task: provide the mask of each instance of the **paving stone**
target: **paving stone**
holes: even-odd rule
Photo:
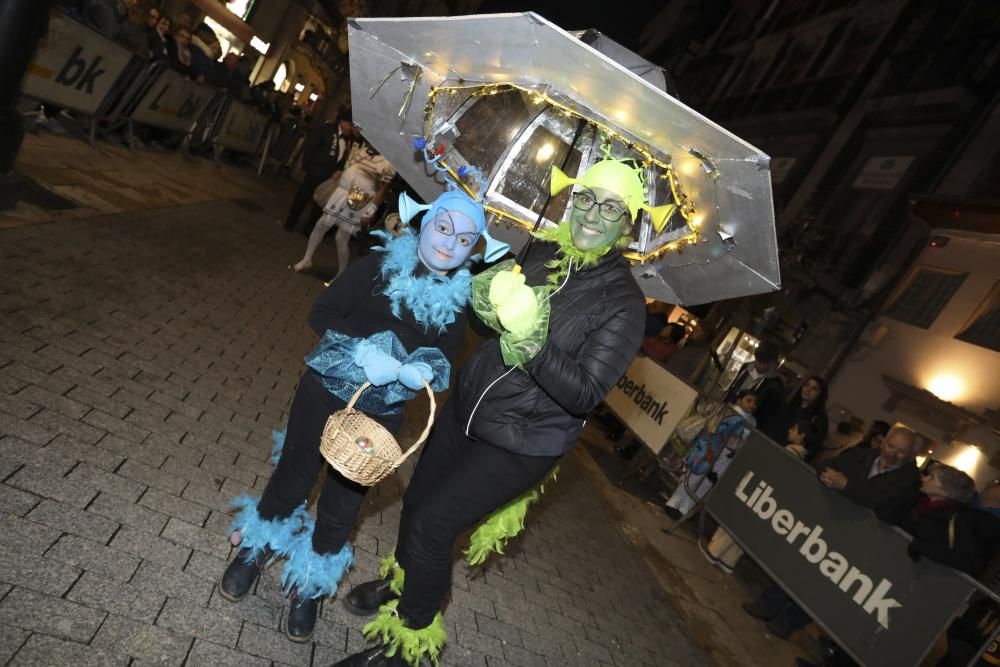
[[[0,625],[0,663],[6,665],[13,655],[18,651],[30,634],[28,631],[10,626]]]
[[[202,525],[207,518],[210,510],[206,507],[182,499],[155,489],[149,489],[138,502],[144,506],[170,516],[176,517],[196,525]]]
[[[3,530],[0,530],[0,547],[11,550],[29,554],[41,554],[57,541],[60,535],[60,531],[40,523],[13,516],[0,516],[0,522],[3,526]]]
[[[17,489],[6,484],[0,484],[0,514],[7,514],[19,516],[23,516],[43,499],[31,493]]]
[[[183,635],[189,635],[231,648],[236,646],[242,624],[241,619],[228,612],[193,605],[181,600],[169,598],[156,620],[157,625]]]
[[[500,640],[505,644],[509,643],[517,646],[521,645],[520,632],[518,628],[498,620],[486,616],[476,615],[476,624],[480,632]]]
[[[19,418],[4,412],[0,412],[0,433],[19,438],[38,445],[45,445],[57,436],[59,432],[32,421]]]
[[[130,459],[123,464],[116,474],[131,479],[173,495],[179,496],[189,481],[169,473]]]
[[[90,463],[109,472],[113,472],[125,461],[124,457],[109,451],[98,445],[91,445],[79,442],[67,436],[61,434],[43,449],[69,460],[81,461]],[[107,440],[108,435],[100,441]]]
[[[92,409],[93,407],[35,385],[29,385],[19,392],[16,397],[54,410],[73,419],[79,419]]]
[[[168,516],[108,493],[101,492],[87,507],[87,511],[116,521],[143,532],[158,535],[167,522]]]
[[[55,596],[62,596],[82,574],[79,568],[34,554],[2,547],[0,553],[3,565],[0,569],[0,579],[14,585],[22,586],[31,590]]]
[[[118,523],[52,500],[45,500],[40,503],[25,517],[58,530],[90,539],[102,543],[106,543],[119,527]]]
[[[186,667],[269,667],[271,663],[265,659],[252,656],[208,642],[196,638],[185,663]]]
[[[136,660],[131,664],[174,666],[179,666],[183,664],[192,643],[192,638],[179,635],[157,626],[139,622],[116,614],[110,614],[90,645],[121,655],[130,656]]]
[[[100,469],[88,463],[82,463],[73,469],[67,479],[89,485],[94,488],[122,498],[135,503],[147,488],[143,484]]]
[[[70,436],[79,441],[91,444],[97,443],[106,432],[49,408],[44,408],[30,418],[28,423]]]
[[[89,642],[96,633],[106,614],[102,612],[71,602],[16,586],[0,603],[0,623],[40,632],[83,643]]]
[[[123,527],[114,537],[110,544],[111,547],[177,570],[183,569],[190,558],[191,550],[187,547],[148,533],[137,528]]]
[[[58,372],[46,372],[15,361],[3,367],[3,374],[17,378],[26,384],[38,386],[56,394],[63,395],[72,389],[75,383],[60,378]]]
[[[183,571],[207,580],[216,581],[220,578],[227,565],[227,559],[208,555],[200,551],[193,550]]]
[[[139,559],[120,550],[107,547],[95,542],[73,535],[63,535],[45,554],[47,558],[77,566],[115,581],[123,582],[131,578],[139,564]]]
[[[210,470],[195,466],[180,460],[173,456],[168,458],[160,469],[187,480],[191,483],[210,488],[218,488],[221,484],[221,477]]]
[[[226,558],[230,550],[230,544],[227,538],[176,518],[171,518],[161,534],[163,538],[195,549],[220,558]]]
[[[75,466],[75,461],[62,455],[56,451],[12,436],[0,438],[0,460],[42,468],[50,475],[62,477]]]
[[[105,578],[93,572],[85,572],[75,584],[66,596],[67,599],[95,608],[115,613],[148,624],[154,621],[162,608],[166,599],[163,594]]]
[[[246,623],[239,637],[238,649],[242,652],[267,659],[294,665],[307,664],[311,661],[311,644],[296,644],[288,640],[284,633]]]
[[[82,418],[83,422],[112,433],[128,441],[138,444],[144,440],[150,431],[135,425],[98,409],[93,409]]]
[[[105,650],[70,641],[66,641],[39,634],[33,634],[9,664],[13,666],[68,665],[75,667],[108,667],[128,665],[128,658]]]
[[[278,631],[284,607],[288,603],[279,605],[273,604],[254,594],[250,594],[237,603],[232,603],[222,598],[216,588],[209,603],[209,608],[236,616],[254,625],[266,627]],[[224,567],[215,572],[211,580],[216,583],[224,572]]]
[[[130,583],[148,590],[159,591],[172,598],[180,598],[191,603],[202,606],[206,605],[210,597],[214,586],[213,582],[205,580],[188,573],[155,563],[149,560],[145,560],[139,566]]]

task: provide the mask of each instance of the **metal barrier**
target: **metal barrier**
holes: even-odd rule
[[[160,62],[152,62],[145,56],[135,52],[68,16],[57,12],[50,19],[48,34],[28,70],[21,90],[23,97],[70,110],[89,118],[89,143],[94,144],[100,126],[116,129],[127,123],[127,138],[131,147],[134,143],[134,124],[186,134],[184,145],[216,148],[216,158],[222,147],[254,156],[267,150],[270,122],[266,116],[221,90],[192,81]]]

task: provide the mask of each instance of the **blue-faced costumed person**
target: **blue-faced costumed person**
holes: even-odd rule
[[[552,194],[573,183],[576,187],[567,221],[538,234],[543,243],[532,244],[519,272],[507,261],[476,276],[473,287],[474,314],[494,333],[459,370],[455,386],[438,417],[405,494],[395,555],[383,563],[383,578],[357,586],[342,599],[353,613],[379,613],[364,631],[376,644],[337,663],[341,667],[416,667],[425,659],[437,665],[446,636],[441,611],[451,580],[454,540],[486,517],[518,506],[551,472],[559,459],[574,446],[585,418],[617,383],[640,347],[645,317],[644,298],[619,247],[641,208],[649,211],[658,225],[668,211],[648,207],[640,171],[626,162],[608,159],[592,166],[576,181],[553,169]],[[478,551],[474,535],[470,552]]]
[[[467,320],[466,309],[470,294],[471,275],[466,266],[471,251],[486,228],[483,206],[462,193],[449,190],[425,208],[419,236],[408,230],[396,239],[383,231],[384,246],[351,266],[323,292],[309,314],[308,323],[322,340],[306,358],[307,371],[301,377],[290,410],[284,444],[277,466],[259,500],[244,496],[236,498],[232,542],[241,547],[219,582],[220,595],[233,602],[242,599],[252,587],[262,567],[279,557],[287,558],[281,580],[291,595],[285,630],[291,641],[304,642],[311,637],[321,599],[335,593],[340,579],[353,560],[348,536],[355,523],[367,488],[344,477],[325,463],[318,448],[327,418],[345,405],[365,381],[375,385],[362,393],[356,407],[395,435],[402,422],[403,404],[422,388],[425,381],[436,391],[447,389],[452,362],[459,348]],[[305,509],[306,498],[324,466],[328,475],[319,497],[315,522]]]

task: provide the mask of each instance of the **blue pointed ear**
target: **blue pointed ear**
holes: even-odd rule
[[[484,230],[482,235],[486,242],[486,246],[484,252],[484,260],[489,263],[496,261],[509,252],[510,248],[509,244],[500,241],[491,236],[488,231]]]
[[[432,205],[426,204],[420,204],[410,197],[405,191],[399,194],[398,204],[400,219],[404,224],[408,224],[413,217],[422,212],[430,209]]]

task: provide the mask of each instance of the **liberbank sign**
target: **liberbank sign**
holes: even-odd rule
[[[791,456],[765,437],[754,431],[735,458],[706,501],[707,509],[792,597],[859,662],[870,667],[917,665],[973,591],[973,585],[952,570],[924,559],[914,563],[906,553],[907,539],[878,520],[873,514],[820,484],[814,470]]]

